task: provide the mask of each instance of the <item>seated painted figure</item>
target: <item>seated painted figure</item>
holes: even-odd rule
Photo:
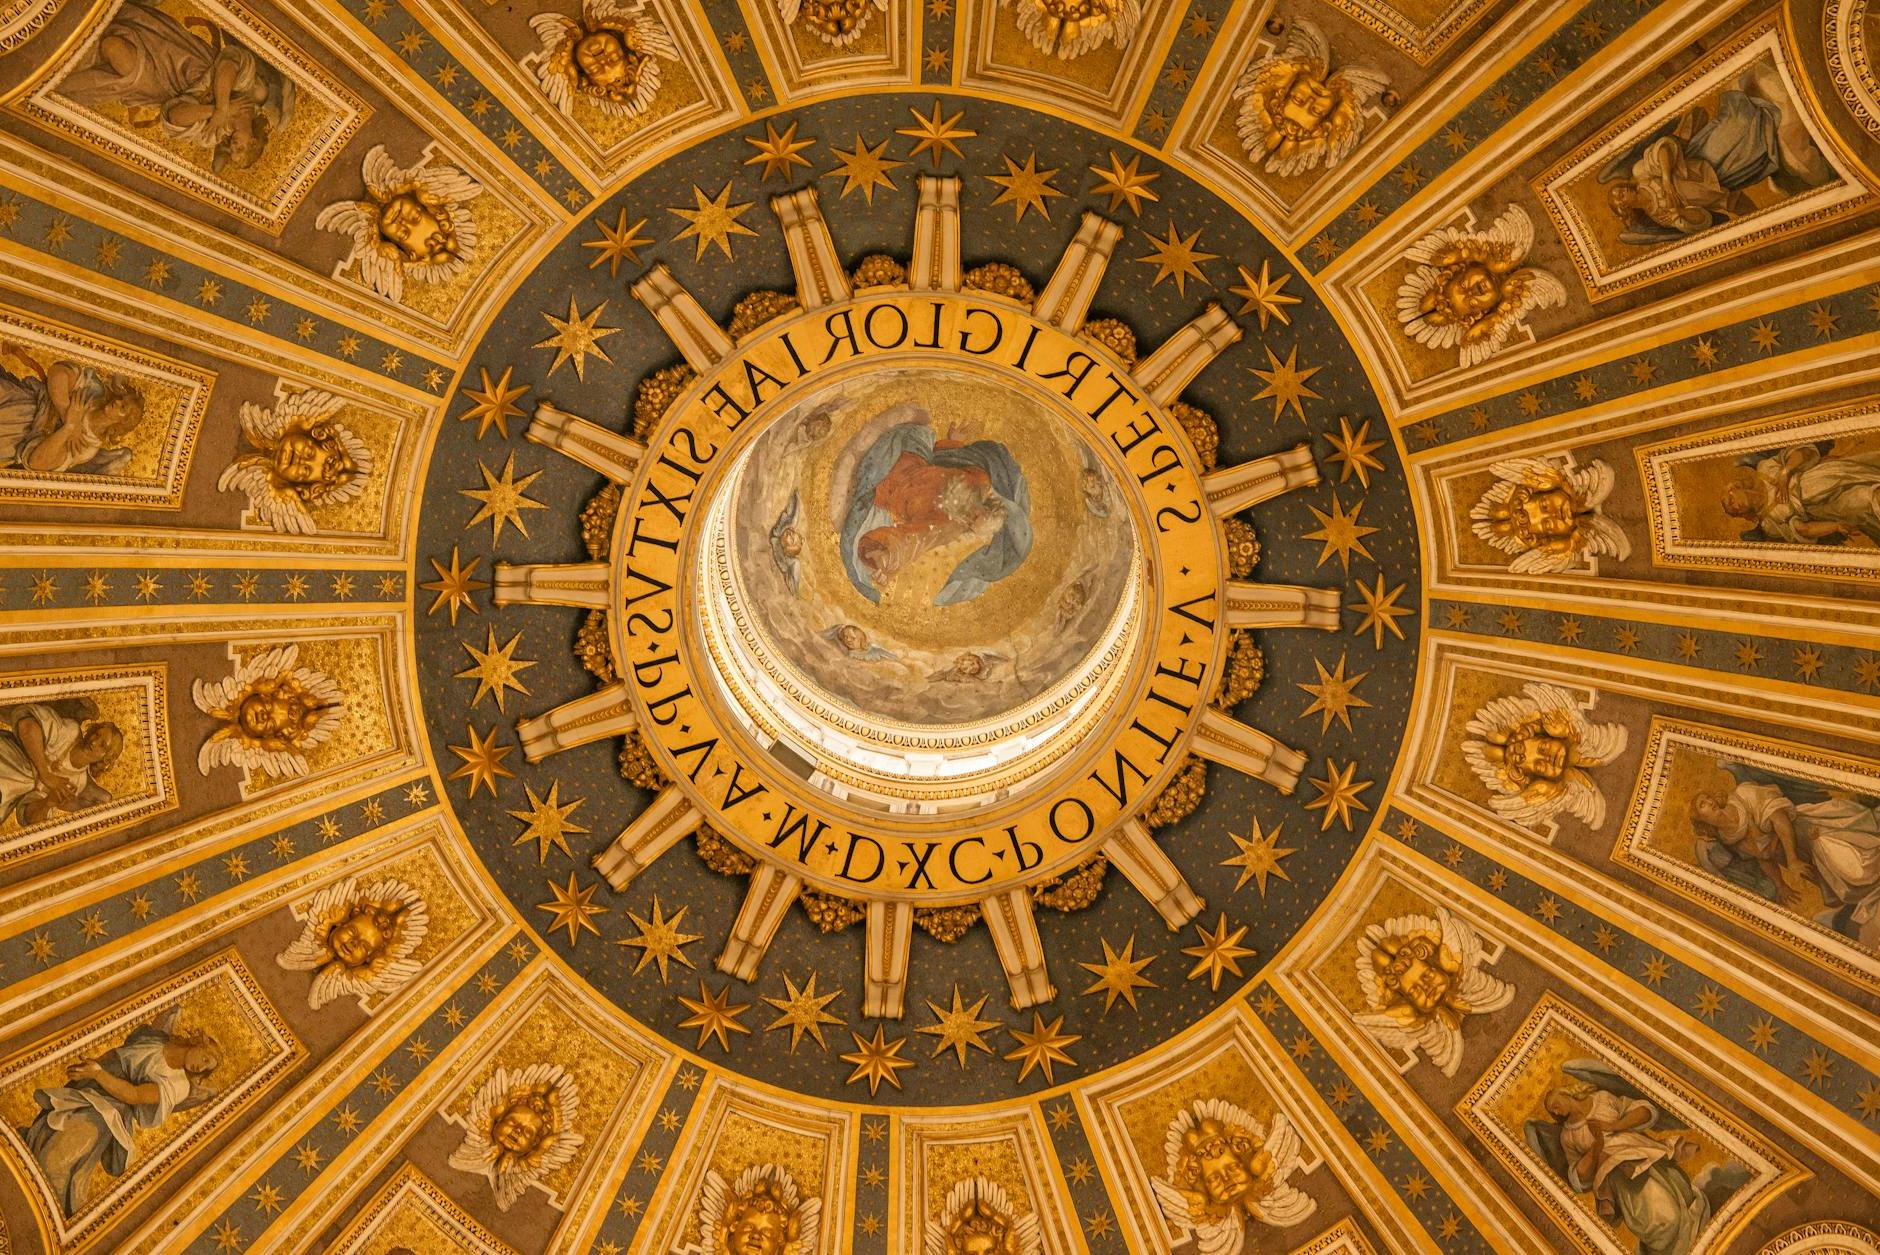
[[[955,567],[932,601],[941,606],[968,602],[1019,567],[1031,550],[1030,496],[1023,471],[1003,444],[985,439],[968,442],[936,437],[927,414],[915,406],[903,406],[909,420],[889,427],[869,448],[858,463],[841,536],[842,556],[851,580],[862,594],[877,603],[896,576],[929,552],[969,539],[979,544]]]

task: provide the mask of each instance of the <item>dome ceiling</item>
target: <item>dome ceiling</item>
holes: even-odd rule
[[[1045,1255],[1091,1252],[1877,1252],[1880,963],[1880,392],[1872,367],[1880,123],[1866,3],[1091,0],[601,0],[535,5],[456,0],[0,0],[0,839],[0,1250]]]

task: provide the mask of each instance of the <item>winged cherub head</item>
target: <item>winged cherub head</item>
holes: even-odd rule
[[[371,450],[335,415],[344,403],[340,398],[315,388],[289,395],[272,409],[245,402],[239,416],[245,436],[258,452],[237,457],[222,473],[217,485],[222,491],[239,490],[247,495],[250,509],[277,532],[308,535],[317,529],[311,510],[352,500],[361,494],[375,464]]]
[[[455,166],[434,160],[429,149],[416,166],[398,167],[382,144],[369,151],[361,168],[368,199],[337,202],[322,209],[315,226],[351,236],[354,247],[348,259],[357,263],[362,280],[387,300],[402,301],[406,277],[429,283],[445,281],[460,273],[475,255],[477,228],[468,206],[484,189]]]
[[[1497,1010],[1512,1001],[1513,986],[1482,971],[1483,948],[1472,927],[1440,906],[1435,918],[1419,914],[1401,916],[1368,926],[1358,941],[1357,974],[1368,1010],[1354,1018],[1385,1046],[1413,1053],[1420,1049],[1444,1074],[1453,1076],[1461,1058],[1463,1022],[1467,1016]]]
[[[1586,769],[1610,763],[1627,744],[1627,729],[1616,723],[1589,723],[1572,694],[1556,685],[1530,681],[1517,696],[1496,698],[1481,708],[1465,727],[1464,758],[1491,793],[1490,806],[1499,814],[1521,825],[1544,823],[1564,809],[1595,829],[1603,822],[1606,802]]]
[[[529,22],[543,46],[534,59],[535,73],[552,105],[564,115],[571,115],[577,93],[609,116],[634,116],[647,111],[662,81],[659,59],[678,60],[678,48],[657,17],[646,12],[645,0],[585,0],[579,20],[557,13],[538,13]]]
[[[315,972],[309,993],[309,1006],[316,1011],[337,998],[392,994],[407,984],[420,969],[411,956],[428,931],[428,909],[418,890],[400,880],[385,879],[364,887],[351,878],[318,892],[304,907],[304,923],[298,938],[276,957],[283,969]]]
[[[305,751],[331,738],[344,713],[344,697],[332,679],[316,668],[297,666],[297,644],[273,648],[239,663],[233,674],[214,684],[198,678],[191,691],[197,708],[220,723],[198,753],[199,768],[205,776],[216,766],[231,765],[279,778],[304,775],[309,769]]]
[[[1040,1255],[1043,1241],[1035,1215],[1017,1216],[1005,1190],[989,1179],[974,1177],[956,1182],[947,1194],[940,1216],[927,1222],[922,1255]]]
[[[815,1249],[820,1226],[820,1199],[804,1199],[790,1173],[778,1164],[748,1166],[731,1184],[714,1170],[708,1170],[703,1187],[699,1215],[700,1235],[705,1255],[790,1255]]]
[[[1425,236],[1405,254],[1416,266],[1399,285],[1396,302],[1400,322],[1411,339],[1430,348],[1459,350],[1460,365],[1470,368],[1503,349],[1518,331],[1526,330],[1526,317],[1535,309],[1565,305],[1566,289],[1547,271],[1523,265],[1534,243],[1534,223],[1520,206],[1509,206],[1486,232],[1447,226]]]
[[[500,1210],[507,1211],[530,1186],[541,1183],[548,1173],[568,1163],[584,1141],[573,1129],[579,1101],[574,1078],[559,1064],[537,1063],[513,1073],[500,1065],[476,1092],[465,1119],[466,1131],[462,1142],[449,1158],[450,1166],[484,1175],[494,1192]]]
[[[1214,1255],[1237,1255],[1244,1247],[1248,1225],[1288,1226],[1299,1223],[1315,1212],[1316,1202],[1289,1182],[1290,1175],[1302,1169],[1300,1138],[1282,1113],[1276,1111],[1265,1127],[1247,1111],[1225,1099],[1211,1098],[1196,1100],[1173,1117],[1165,1134],[1166,1176],[1152,1181],[1161,1208],[1180,1238],[1193,1231],[1198,1248]]]
[[[787,26],[796,25],[799,19],[817,37],[834,47],[845,47],[861,37],[873,11],[887,12],[890,0],[776,0],[783,23]]]
[[[1119,49],[1126,47],[1142,19],[1141,0],[1001,0],[1016,6],[1016,24],[1039,50],[1069,60],[1109,42]]]
[[[1489,468],[1496,481],[1472,508],[1470,516],[1474,534],[1498,550],[1514,556],[1509,569],[1520,574],[1565,572],[1596,556],[1628,558],[1632,546],[1621,528],[1603,515],[1603,505],[1613,489],[1615,476],[1610,466],[1597,458],[1579,466],[1538,456],[1497,461]]]
[[[1232,95],[1241,102],[1236,127],[1249,158],[1262,164],[1266,172],[1290,177],[1337,165],[1357,144],[1362,135],[1365,110],[1386,95],[1390,82],[1383,74],[1356,66],[1332,71],[1330,47],[1322,32],[1309,21],[1294,19],[1285,45],[1278,52],[1249,64],[1236,83]]]

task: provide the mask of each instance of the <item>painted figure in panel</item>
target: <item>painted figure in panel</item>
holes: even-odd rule
[[[0,710],[0,823],[10,819],[23,828],[44,822],[54,811],[77,812],[110,802],[112,796],[95,780],[98,774],[108,770],[124,748],[123,732],[114,721],[100,719],[96,702],[80,697],[25,703]]]
[[[1693,1177],[1685,1166],[1700,1154],[1699,1143],[1684,1136],[1685,1126],[1619,1074],[1597,1060],[1577,1059],[1560,1064],[1560,1083],[1547,1091],[1542,1103],[1549,1119],[1526,1121],[1527,1143],[1575,1193],[1591,1193],[1600,1218],[1632,1235],[1640,1255],[1690,1255],[1716,1208],[1749,1179],[1742,1166],[1727,1162],[1707,1165]]]
[[[145,418],[146,398],[138,386],[125,375],[68,360],[49,360],[21,345],[0,338],[0,466],[32,472],[108,475],[118,472],[132,459],[127,438]]]

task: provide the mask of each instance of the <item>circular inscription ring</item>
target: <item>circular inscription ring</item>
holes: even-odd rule
[[[1221,595],[1226,574],[1221,535],[1202,488],[1200,466],[1180,426],[1149,398],[1149,386],[1108,350],[1042,320],[1020,304],[980,292],[873,293],[774,320],[707,371],[666,412],[624,498],[612,549],[612,649],[643,739],[695,816],[755,858],[828,893],[937,906],[971,902],[1056,874],[1088,857],[1165,786],[1220,679],[1228,642]],[[828,772],[740,704],[721,643],[708,638],[701,594],[717,568],[706,525],[747,449],[809,393],[834,379],[866,377],[871,370],[961,372],[994,377],[1049,403],[1098,461],[1127,509],[1139,551],[1142,606],[1126,648],[1099,670],[1100,698],[1081,709],[1076,737],[1053,736],[1050,760],[1014,759],[1024,769],[966,776],[944,788],[909,784],[900,800],[857,788],[833,760]]]

